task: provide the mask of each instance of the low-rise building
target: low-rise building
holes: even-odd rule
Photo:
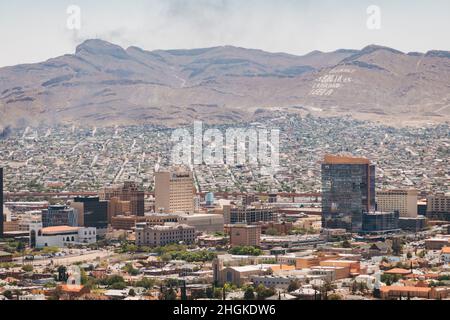
[[[182,224],[188,225],[194,227],[197,231],[204,232],[214,233],[215,232],[223,232],[224,228],[224,219],[223,215],[215,214],[182,214],[178,216],[178,222]]]
[[[329,281],[334,281],[342,279],[349,278],[350,276],[350,271],[348,267],[340,266],[315,266],[317,267],[312,267],[310,270],[310,275],[321,276],[322,279]]]
[[[59,292],[60,291],[62,300],[72,300],[78,298],[79,298],[85,294],[91,293],[89,287],[81,285],[70,285],[64,284],[59,286],[58,287]]]
[[[447,247],[443,247],[441,253],[441,258],[444,263],[450,263],[450,246],[445,246]]]
[[[399,230],[398,224],[399,220],[399,211],[394,211],[392,212],[365,212],[362,217],[362,233],[374,234],[394,232],[400,231]]]
[[[319,266],[320,260],[317,256],[306,256],[304,257],[300,257],[296,259],[296,268],[299,269],[303,269],[310,268],[314,266]]]
[[[283,235],[287,235],[292,230],[294,226],[292,222],[288,222],[282,221],[284,222],[270,222],[262,224],[261,225],[262,232],[265,233],[270,230],[275,230],[277,234]]]
[[[400,217],[399,220],[399,228],[402,230],[413,232],[417,232],[421,231],[425,229],[427,225],[427,218],[424,216],[419,216],[415,217]]]
[[[270,266],[261,264],[262,265],[256,265],[236,266],[226,267],[219,271],[219,284],[230,283],[234,284],[238,286],[241,286],[246,283],[251,281],[251,277],[257,275],[262,275],[267,274]]]
[[[297,281],[306,281],[306,275],[297,276],[291,275],[256,275],[249,278],[255,287],[262,285],[269,288],[271,287],[278,288],[287,289],[292,282]]]
[[[444,237],[434,238],[430,238],[425,240],[425,246],[427,250],[441,250],[443,247],[448,246],[450,245],[450,237],[446,237],[442,236]]]
[[[170,214],[155,214],[157,213],[143,216],[130,215],[128,216],[123,215],[115,216],[111,218],[111,225],[114,230],[130,230],[134,229],[137,223],[147,223],[151,225],[163,225],[166,223],[178,223],[178,216]]]
[[[13,255],[11,253],[0,251],[0,263],[3,263],[12,262]]]
[[[159,225],[155,226],[148,223],[137,223],[136,226],[136,245],[141,246],[151,246],[151,247],[168,245],[169,244],[178,243],[182,242],[186,244],[191,244],[195,242],[196,236],[194,227],[186,225],[169,223],[165,225]]]
[[[405,286],[382,286],[380,289],[381,298],[386,300],[391,299],[408,299],[412,298],[433,299],[442,299],[448,297],[448,292],[447,288],[433,288],[427,287]]]
[[[30,246],[38,248],[49,247],[64,247],[70,245],[91,244],[96,242],[97,235],[96,232],[96,228],[73,227],[69,226],[56,226],[43,228],[41,223],[36,223],[30,226]]]

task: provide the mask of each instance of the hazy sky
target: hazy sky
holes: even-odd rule
[[[0,66],[42,61],[52,57],[74,52],[76,45],[88,38],[101,38],[124,46],[135,45],[148,50],[159,49],[193,48],[223,45],[231,45],[297,54],[304,54],[314,50],[329,51],[341,48],[359,49],[373,43],[389,46],[404,51],[427,51],[431,49],[450,50],[450,0],[261,0],[70,0],[16,0],[12,1],[0,0]],[[370,30],[367,26],[367,8],[371,5],[377,5],[381,10],[381,30]],[[81,10],[81,30],[67,29],[68,5],[78,5]]]

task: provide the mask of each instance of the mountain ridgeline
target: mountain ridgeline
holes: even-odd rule
[[[76,52],[39,63],[0,68],[0,127],[61,123],[70,123],[82,125],[106,125],[153,124],[169,126],[189,124],[195,119],[211,123],[229,123],[254,119],[262,115],[270,116],[275,110],[321,115],[350,115],[359,118],[399,123],[443,122],[450,120],[450,52],[433,50],[426,53],[404,53],[394,49],[372,45],[360,50],[339,50],[327,53],[316,51],[300,56],[227,46],[187,50],[146,51],[137,47],[124,48],[101,40],[88,40],[76,47]]]

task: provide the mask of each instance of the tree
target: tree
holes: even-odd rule
[[[402,253],[403,249],[403,245],[400,239],[395,239],[393,242],[392,246],[393,254],[397,256],[400,256]]]
[[[248,286],[245,291],[244,294],[244,300],[254,300],[255,298],[254,288],[252,286]]]
[[[342,247],[345,248],[351,248],[351,244],[348,240],[344,240],[342,244]]]
[[[128,293],[129,296],[134,297],[136,296],[135,290],[134,289],[130,289]]]
[[[23,242],[19,241],[17,244],[16,249],[17,252],[21,252],[25,250],[25,244]]]
[[[357,292],[358,288],[358,283],[355,281],[353,281],[351,285],[351,290],[352,294],[355,294]]]
[[[258,248],[250,246],[240,246],[242,247],[237,246],[239,247],[234,247],[230,249],[229,253],[236,255],[245,255],[258,256],[262,254],[262,250]]]
[[[25,264],[27,265],[22,266],[22,270],[26,272],[32,272],[34,268],[33,269],[33,265],[29,264]]]
[[[395,274],[382,274],[380,278],[380,281],[384,283],[389,286],[396,282],[400,279],[400,276]]]
[[[155,284],[155,280],[148,278],[142,278],[142,279],[136,282],[135,285],[137,287],[142,287],[148,290],[149,289],[151,289]]]
[[[64,282],[67,281],[68,276],[67,275],[67,268],[65,266],[61,265],[62,266],[59,266],[57,270],[58,274],[58,281]]]
[[[423,259],[424,258],[425,258],[427,252],[425,251],[427,250],[423,250],[419,252],[418,256]]]
[[[269,297],[273,296],[276,292],[274,288],[266,288],[264,285],[260,284],[255,290],[257,294],[257,299],[260,300],[264,300]]]
[[[9,300],[13,299],[13,293],[9,290],[7,290],[3,292],[3,296],[4,296]]]
[[[269,228],[266,230],[266,234],[272,236],[274,236],[279,235],[279,231],[278,233],[277,229],[273,228]]]
[[[129,274],[129,275],[134,276],[138,275],[139,274],[139,270],[135,269],[131,263],[127,263],[123,268],[123,270]]]
[[[328,298],[328,292],[333,291],[336,289],[336,285],[334,285],[328,278],[327,281],[326,279],[320,288],[319,289],[321,290],[319,290],[324,296],[325,300],[329,299]]]
[[[217,299],[222,299],[223,295],[223,288],[214,288],[212,298]]]
[[[411,259],[412,257],[412,253],[408,251],[406,257],[408,258],[406,259]]]
[[[328,300],[342,300],[342,296],[338,294],[334,293],[333,293],[328,296]]]
[[[50,297],[49,296],[49,300],[59,300],[62,294],[61,288],[58,285],[53,291]]]
[[[163,291],[162,296],[161,295],[162,300],[176,300],[177,296],[177,294],[175,290],[171,287]]]
[[[124,290],[127,286],[125,282],[116,282],[109,286],[110,289],[117,290]]]
[[[292,292],[297,290],[301,287],[300,286],[298,282],[299,281],[291,281],[289,285],[287,290],[288,292]]]

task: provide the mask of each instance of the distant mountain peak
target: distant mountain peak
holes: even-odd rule
[[[368,54],[372,53],[376,51],[385,50],[383,51],[388,51],[395,54],[404,54],[404,53],[400,51],[389,47],[378,45],[373,44],[368,46],[367,46],[361,50],[361,53],[364,54]]]
[[[127,53],[123,48],[119,46],[103,40],[97,39],[89,39],[77,46],[76,51],[77,55],[85,53],[96,55],[107,55],[112,56],[116,58],[123,59],[127,59],[128,57]]]
[[[428,51],[426,54],[427,57],[431,57],[446,58],[450,58],[450,51],[435,50],[431,50],[432,51]]]
[[[364,56],[369,55],[375,52],[380,51],[386,51],[392,54],[394,54],[403,55],[404,53],[398,50],[383,46],[373,44],[365,47],[359,51],[357,50],[353,51],[349,50],[346,52],[350,53],[354,53],[341,61],[343,64],[350,62],[355,61]]]

